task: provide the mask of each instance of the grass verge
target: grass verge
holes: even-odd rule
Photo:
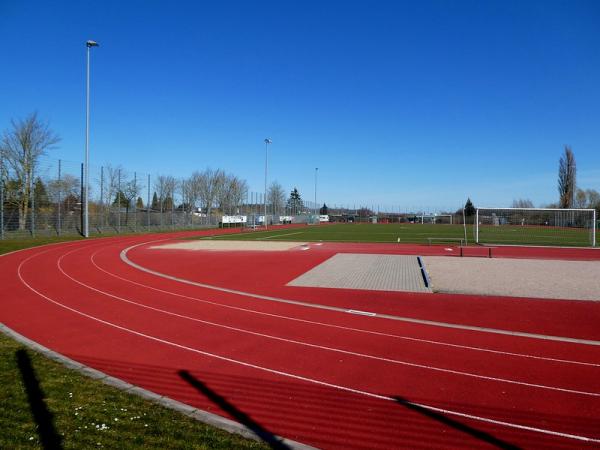
[[[0,448],[49,448],[48,435],[55,437],[50,447],[56,444],[65,449],[98,448],[134,449],[138,448],[183,449],[265,449],[269,447],[262,443],[240,437],[204,424],[174,411],[84,376],[32,350],[0,333],[0,444]],[[43,244],[74,240],[64,237],[56,238],[0,241],[0,254]],[[37,385],[37,395],[32,396],[31,385]]]

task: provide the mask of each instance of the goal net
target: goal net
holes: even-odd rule
[[[424,224],[453,224],[453,216],[450,214],[430,214],[418,213],[420,214],[415,214],[414,219],[415,223]]]
[[[532,208],[478,208],[476,211],[474,231],[475,243],[486,244],[566,246],[596,246],[596,211],[592,209],[554,209]]]

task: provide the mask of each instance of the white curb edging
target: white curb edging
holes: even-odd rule
[[[100,381],[105,384],[116,388],[125,392],[133,394],[160,405],[176,411],[201,422],[231,433],[234,433],[253,440],[262,441],[260,437],[247,427],[237,422],[191,406],[126,382],[80,363],[45,347],[13,330],[0,322],[0,332],[48,358],[61,364],[70,369],[90,378]],[[317,450],[313,447],[275,435],[276,439],[282,444],[294,450]]]

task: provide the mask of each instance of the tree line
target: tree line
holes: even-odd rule
[[[159,175],[153,178],[151,186],[146,186],[146,180],[137,178],[135,173],[128,173],[120,166],[107,165],[102,168],[100,179],[95,180],[101,187],[94,200],[90,197],[90,214],[111,214],[104,206],[118,207],[125,210],[125,224],[131,209],[148,209],[162,213],[175,210],[190,213],[200,210],[207,216],[214,212],[236,214],[241,206],[248,202],[248,181],[220,169],[195,171],[188,177],[178,179],[169,175]],[[11,127],[3,132],[0,142],[0,189],[4,210],[18,215],[18,229],[26,229],[31,209],[42,211],[58,207],[64,213],[81,212],[81,178],[66,173],[44,182],[38,173],[41,158],[57,146],[61,139],[35,112],[21,120],[11,120]],[[267,193],[267,202],[272,214],[286,210],[294,214],[306,212],[299,191],[295,187],[287,199],[283,187],[276,181],[269,186]],[[147,187],[152,193],[152,201],[146,205],[141,195]]]

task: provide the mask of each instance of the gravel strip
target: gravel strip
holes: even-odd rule
[[[149,247],[152,249],[171,249],[180,250],[203,251],[286,251],[304,244],[299,242],[240,241],[210,240],[193,240],[191,241],[170,243]]]

